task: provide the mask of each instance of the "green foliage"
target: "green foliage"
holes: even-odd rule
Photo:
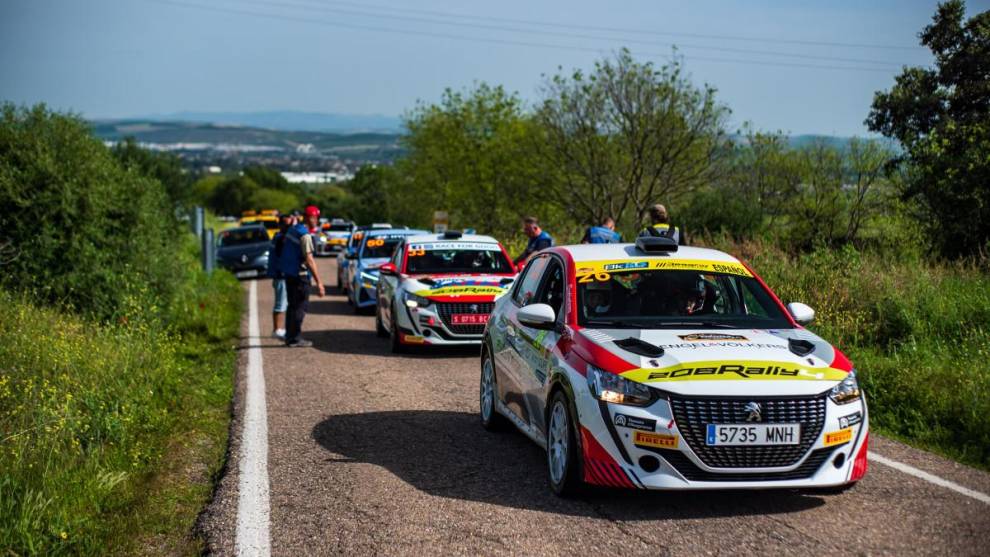
[[[194,195],[192,177],[183,170],[181,159],[175,155],[168,153],[157,153],[140,147],[134,139],[129,137],[115,145],[112,151],[115,157],[122,163],[124,167],[133,169],[138,173],[156,179],[164,188],[166,193],[174,206],[178,209],[189,209]]]
[[[210,477],[181,478],[180,501],[174,501],[167,514],[175,531],[168,531],[163,522],[146,518],[156,513],[151,478],[173,459],[217,470],[221,461],[228,417],[225,410],[232,393],[233,351],[229,349],[239,327],[241,289],[227,272],[208,277],[199,271],[185,274],[168,311],[173,323],[166,330],[149,322],[124,321],[102,324],[38,306],[23,296],[0,291],[0,321],[4,324],[0,342],[0,474],[0,546],[19,554],[96,554],[113,547],[124,554],[152,532],[161,532],[182,541],[211,492]],[[209,454],[170,454],[172,441],[179,438],[196,439]],[[187,272],[197,262],[187,252]]]
[[[259,209],[275,209],[281,212],[286,213],[299,208],[299,197],[289,192],[268,188],[260,188],[253,191],[247,203],[249,207],[253,207]]]
[[[662,199],[669,202],[710,182],[719,168],[716,163],[725,151],[727,136],[723,126],[729,110],[715,100],[715,91],[712,87],[696,88],[686,76],[679,61],[659,67],[634,60],[628,50],[622,50],[614,58],[596,62],[594,71],[587,75],[580,71],[552,76],[546,83],[542,105],[535,115],[541,129],[532,148],[552,171],[544,174],[540,183],[573,222],[599,223],[606,217],[613,217],[620,226],[628,223],[636,227],[642,223],[649,207]]]
[[[140,174],[137,165],[124,169],[105,146],[89,135],[88,128],[79,118],[51,113],[43,105],[27,110],[5,103],[0,110],[0,244],[3,255],[0,286],[11,290],[29,289],[44,301],[61,303],[102,318],[127,315],[137,306],[161,308],[171,296],[177,263],[174,254],[179,228],[169,199],[159,181]]]
[[[422,226],[430,225],[435,209],[449,212],[451,226],[455,228],[471,227],[485,233],[507,236],[517,231],[521,217],[532,213],[551,223],[555,217],[543,186],[553,176],[532,154],[531,146],[540,140],[533,120],[524,113],[521,100],[503,89],[482,83],[465,92],[446,90],[439,104],[421,104],[405,118],[407,133],[402,139],[408,155],[397,163],[395,177],[389,190],[392,215],[402,222]]]
[[[819,248],[795,257],[762,242],[737,244],[721,239],[715,246],[746,258],[785,302],[802,301],[816,308],[816,321],[811,328],[844,351],[856,365],[870,401],[871,421],[879,431],[921,444],[973,464],[990,469],[990,422],[982,418],[990,411],[990,289],[986,263],[945,265],[918,258],[892,258],[889,253],[857,250],[848,245],[840,249]]]
[[[940,4],[931,24],[920,34],[922,44],[930,48],[935,58],[935,68],[905,68],[890,91],[876,92],[867,122],[871,130],[897,139],[907,152],[903,160],[910,165],[910,180],[906,183],[905,196],[920,201],[923,210],[918,212],[924,225],[931,231],[937,247],[944,256],[955,257],[985,253],[990,239],[990,144],[990,11],[985,11],[965,21],[965,4],[960,0],[951,1]]]
[[[394,203],[391,193],[395,183],[395,174],[390,167],[370,166],[364,166],[357,171],[354,178],[343,187],[346,194],[342,202],[343,213],[352,220],[360,224],[369,224],[373,222],[388,222],[398,217],[395,223],[413,225],[417,223],[414,210],[409,215],[401,216],[393,212]]]

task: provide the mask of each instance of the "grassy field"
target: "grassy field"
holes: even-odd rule
[[[214,476],[222,465],[225,452],[237,336],[242,302],[240,286],[226,271],[207,276],[192,267],[167,313],[173,317],[167,326],[139,316],[119,318],[118,322],[101,324],[55,309],[38,306],[24,295],[0,292],[0,488],[0,546],[16,554],[139,553],[196,554],[202,549],[191,533],[197,515],[210,497]]]
[[[802,301],[812,306],[818,314],[811,329],[842,349],[855,364],[870,404],[872,426],[879,432],[985,469],[990,469],[990,355],[990,273],[986,261],[952,264],[937,263],[917,254],[877,254],[851,249],[821,249],[795,258],[764,243],[734,244],[722,241],[715,246],[748,260],[785,302]]]

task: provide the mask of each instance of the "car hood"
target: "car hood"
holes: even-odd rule
[[[261,242],[259,243],[248,244],[226,247],[222,247],[217,250],[217,256],[222,259],[232,259],[239,258],[243,255],[247,255],[250,259],[263,254],[265,252],[270,250],[271,246],[271,242]]]
[[[647,330],[625,329],[582,329],[577,335],[577,346],[588,351],[582,356],[608,370],[619,372],[623,377],[677,394],[694,395],[754,396],[803,395],[817,394],[829,389],[847,376],[851,365],[844,355],[818,336],[804,329],[707,329],[701,330],[653,329]]]
[[[515,278],[497,275],[415,275],[407,278],[404,286],[408,292],[436,301],[457,301],[490,302],[500,297],[510,289]]]

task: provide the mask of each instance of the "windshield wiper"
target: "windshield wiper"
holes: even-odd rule
[[[650,323],[657,326],[666,328],[673,327],[687,328],[706,327],[736,329],[740,328],[735,325],[712,321],[654,321]]]

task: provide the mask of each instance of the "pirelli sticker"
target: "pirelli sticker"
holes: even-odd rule
[[[634,432],[633,441],[635,445],[659,448],[672,449],[676,449],[678,445],[678,436],[666,434],[652,433],[638,430]]]
[[[826,447],[843,444],[849,442],[852,438],[852,428],[847,428],[833,432],[825,434],[824,445]]]
[[[628,371],[621,374],[624,378],[643,383],[678,381],[695,381],[742,380],[746,381],[781,380],[839,381],[847,377],[848,373],[840,369],[821,367],[819,368],[778,362],[758,361],[705,361],[678,364],[664,368],[650,369],[643,368]]]
[[[664,270],[677,270],[696,271],[706,273],[721,273],[749,277],[753,276],[745,266],[737,262],[679,259],[666,259],[654,258],[646,260],[612,260],[579,262],[575,264],[577,281],[583,283],[609,280],[612,274]]]
[[[471,286],[464,285],[458,286],[441,287],[437,289],[421,290],[414,293],[416,295],[425,297],[448,296],[497,296],[503,293],[506,289],[496,286]]]

